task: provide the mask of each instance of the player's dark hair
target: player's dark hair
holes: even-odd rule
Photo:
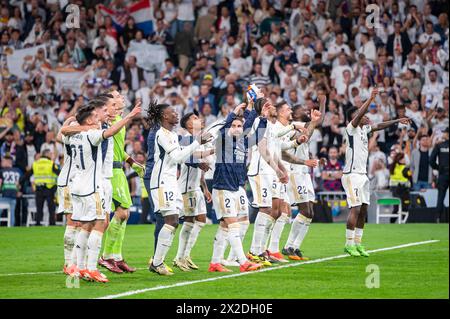
[[[95,106],[91,104],[88,103],[88,104],[81,106],[76,115],[76,119],[78,123],[82,125],[85,121],[92,113],[95,109]]]
[[[104,106],[107,101],[106,99],[101,99],[103,98],[96,97],[96,98],[88,102],[90,103],[87,104],[94,106],[96,108],[100,108]]]
[[[292,107],[292,113],[295,114],[299,109],[301,112],[299,120],[302,122],[310,122],[311,120],[311,119],[302,108],[302,106],[301,104],[297,104]]]
[[[351,121],[352,120],[352,116],[357,110],[358,112],[358,108],[354,107],[352,107],[348,110],[347,111],[347,117],[348,121]]]
[[[302,105],[301,104],[297,104],[293,106],[292,105],[292,109],[293,113],[297,111],[297,110],[302,108]]]
[[[110,93],[103,92],[99,94],[94,98],[97,99],[102,99],[106,100],[114,98],[114,96]]]
[[[149,104],[148,112],[147,113],[147,117],[148,123],[150,127],[151,128],[161,124],[162,114],[163,116],[163,112],[168,106],[169,108],[169,104],[158,104],[158,102],[156,99],[152,99]]]
[[[191,116],[195,115],[198,116],[199,114],[197,110],[192,111],[194,112],[190,112],[186,114],[181,118],[180,122],[180,126],[184,129],[186,129],[186,125],[189,120]]]
[[[277,112],[283,105],[288,104],[285,100],[281,100],[281,101],[275,104],[275,108],[277,109]]]
[[[257,99],[254,104],[254,108],[258,115],[261,115],[262,109],[264,105],[267,101],[268,100],[264,97]]]
[[[236,120],[241,122],[244,123],[244,118],[242,116],[238,116],[234,118],[233,121],[237,121]]]

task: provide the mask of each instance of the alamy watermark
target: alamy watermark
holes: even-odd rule
[[[380,270],[378,265],[374,264],[369,264],[366,268],[366,273],[370,274],[366,277],[365,284],[368,289],[376,288],[380,288]]]
[[[75,288],[79,289],[80,287],[80,281],[79,277],[75,276],[76,277],[67,276],[66,279],[66,288],[73,289],[71,288]]]
[[[69,4],[66,8],[65,12],[68,13],[65,23],[67,28],[80,28],[80,9],[78,5],[74,4]]]
[[[365,21],[366,26],[369,30],[370,29],[376,28],[374,29],[382,28],[382,26],[380,22],[380,12],[381,10],[379,6],[375,4],[371,4],[367,5],[366,10],[365,10],[368,14]]]

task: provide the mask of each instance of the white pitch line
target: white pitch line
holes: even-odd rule
[[[344,255],[339,255],[312,260],[299,263],[292,263],[280,266],[277,266],[269,268],[264,268],[260,270],[251,272],[246,272],[227,275],[192,281],[180,282],[175,284],[169,285],[165,285],[142,289],[130,291],[118,294],[110,295],[104,297],[96,298],[97,299],[112,299],[124,297],[147,292],[172,288],[213,281],[232,278],[242,276],[280,269],[284,268],[295,267],[310,264],[318,263],[342,258],[351,257],[347,254],[342,254]],[[417,242],[394,246],[367,251],[373,253],[403,248],[414,246],[435,243],[440,241],[438,240],[429,240],[427,241]]]

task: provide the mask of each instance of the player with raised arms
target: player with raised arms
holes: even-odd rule
[[[348,205],[350,210],[347,221],[346,230],[346,242],[344,251],[354,257],[362,256],[367,257],[370,255],[361,244],[368,206],[370,203],[370,190],[369,179],[367,173],[368,153],[368,135],[372,132],[384,129],[396,123],[409,124],[410,118],[403,118],[384,122],[374,125],[370,125],[370,121],[366,114],[369,106],[375,98],[378,93],[378,88],[375,87],[372,91],[369,99],[358,109],[350,109],[349,114],[350,121],[345,130],[344,140],[346,145],[345,164],[343,171],[342,184],[345,191]]]
[[[293,111],[293,119],[295,123],[299,123],[303,125],[306,131],[305,132],[308,142],[302,144],[294,149],[283,154],[283,157],[290,157],[290,180],[288,192],[291,205],[296,205],[299,212],[293,222],[289,234],[287,242],[281,252],[292,260],[309,260],[303,254],[300,249],[302,243],[309,229],[314,214],[313,207],[315,199],[315,193],[310,170],[318,165],[318,160],[314,159],[310,159],[309,141],[315,129],[322,121],[325,113],[326,99],[326,95],[318,95],[319,106],[319,110],[312,110],[310,115],[299,105],[294,106]]]
[[[137,162],[125,152],[125,144],[126,130],[124,126],[113,138],[113,151],[112,176],[107,176],[110,181],[112,189],[112,199],[110,211],[114,212],[114,216],[111,220],[106,231],[103,251],[102,256],[98,261],[100,265],[115,273],[129,272],[133,272],[137,269],[128,265],[124,259],[122,253],[122,249],[127,223],[129,216],[129,209],[132,204],[127,178],[123,169],[124,162],[127,162],[131,167],[140,177],[144,176],[145,167]],[[113,102],[118,113],[111,123],[114,124],[122,119],[121,114],[125,106],[124,97],[116,90],[108,90],[103,93],[109,94],[113,96]]]
[[[192,154],[198,146],[207,142],[212,137],[208,133],[195,136],[193,143],[181,149],[178,136],[173,130],[179,122],[178,114],[174,108],[167,104],[159,104],[155,101],[152,101],[149,106],[148,113],[148,118],[150,129],[148,137],[148,156],[146,166],[146,173],[144,177],[144,183],[147,190],[151,197],[155,212],[162,215],[164,222],[159,231],[154,256],[150,261],[149,270],[162,275],[174,275],[164,263],[166,255],[172,244],[180,213],[183,208],[183,198],[179,189],[177,179],[177,166],[185,162]]]
[[[106,211],[104,205],[103,182],[102,170],[101,149],[100,145],[102,141],[112,136],[130,122],[132,118],[142,111],[138,105],[124,118],[105,130],[100,129],[100,118],[105,115],[99,115],[95,102],[80,108],[75,118],[80,125],[92,127],[92,129],[74,134],[69,137],[69,144],[72,152],[74,175],[71,186],[71,192],[73,204],[73,211],[72,220],[81,222],[81,230],[78,234],[75,241],[76,257],[76,269],[72,274],[88,280],[100,282],[108,282],[107,277],[97,270],[97,261],[101,246],[103,234],[105,227]],[[62,129],[61,134],[71,134]]]
[[[271,103],[269,99],[263,97],[257,99],[254,105],[255,110],[258,114],[262,114],[267,122],[267,127],[261,140],[254,144],[251,149],[250,160],[250,164],[248,168],[248,176],[253,195],[253,206],[258,207],[258,212],[254,226],[254,230],[251,247],[247,257],[252,261],[262,263],[263,265],[270,266],[272,262],[279,261],[270,257],[265,247],[275,222],[279,215],[279,195],[277,195],[278,181],[285,185],[288,181],[288,173],[285,167],[282,163],[278,153],[279,147],[277,144],[274,126],[276,119],[277,112],[275,106]],[[258,124],[259,118],[255,121],[254,126]],[[274,149],[273,156],[270,152]],[[272,202],[275,197],[275,204]],[[258,134],[258,138],[262,135]],[[273,205],[276,208],[272,209]]]
[[[247,146],[247,134],[257,133],[257,130],[252,130],[252,125],[256,118],[256,112],[246,113],[247,117],[245,124],[242,118],[238,116],[247,105],[243,103],[236,107],[234,111],[229,114],[222,127],[217,133],[216,148],[216,161],[213,182],[213,204],[217,219],[221,222],[214,239],[213,252],[210,265],[208,269],[209,272],[228,272],[232,271],[222,265],[223,257],[227,241],[230,245],[233,258],[236,258],[241,272],[253,271],[262,267],[262,264],[258,264],[248,261],[243,250],[242,241],[241,224],[237,217],[248,214],[247,197],[242,185],[242,178],[245,182],[246,170]],[[264,128],[266,124],[262,120],[260,128]]]
[[[292,108],[283,100],[275,105],[277,113],[276,117],[276,121],[274,125],[274,131],[277,149],[277,156],[281,158],[281,162],[285,167],[289,168],[292,163],[296,163],[296,158],[287,157],[286,154],[289,150],[293,150],[308,141],[309,136],[301,133],[305,131],[303,123],[296,122],[292,122]],[[285,224],[289,222],[289,218],[291,214],[290,202],[288,194],[288,188],[290,183],[286,184],[277,181],[272,194],[273,200],[272,208],[273,214],[277,212],[278,216],[272,230],[268,247],[267,253],[271,259],[276,262],[287,262],[279,250],[279,244],[281,235],[284,228]]]
[[[193,262],[190,255],[193,247],[197,240],[199,234],[206,222],[206,206],[205,197],[209,204],[212,200],[211,194],[209,191],[204,176],[204,172],[210,169],[209,164],[203,160],[214,152],[214,148],[204,149],[204,145],[200,145],[197,151],[192,154],[187,162],[180,164],[180,175],[178,179],[178,183],[183,199],[184,208],[180,217],[184,219],[179,235],[179,240],[177,254],[173,262],[174,266],[184,271],[188,271],[191,269],[197,270],[198,266]],[[179,136],[181,147],[190,145],[194,139],[195,131],[199,132],[202,128],[202,124],[196,112],[191,112],[184,115],[180,121],[180,126],[188,132],[183,136]]]

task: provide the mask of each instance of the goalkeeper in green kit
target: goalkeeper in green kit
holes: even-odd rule
[[[134,272],[136,269],[128,265],[125,261],[122,255],[122,246],[124,239],[127,222],[129,215],[129,209],[132,203],[127,180],[123,167],[126,161],[138,175],[142,177],[145,171],[145,167],[133,160],[124,150],[125,144],[126,130],[124,126],[117,134],[113,136],[113,172],[111,180],[112,190],[112,197],[111,212],[114,212],[114,216],[111,220],[105,233],[105,237],[103,253],[98,263],[102,266],[115,273]],[[121,114],[125,104],[122,96],[117,90],[107,92],[115,97],[116,107]],[[112,124],[123,119],[118,114]]]

